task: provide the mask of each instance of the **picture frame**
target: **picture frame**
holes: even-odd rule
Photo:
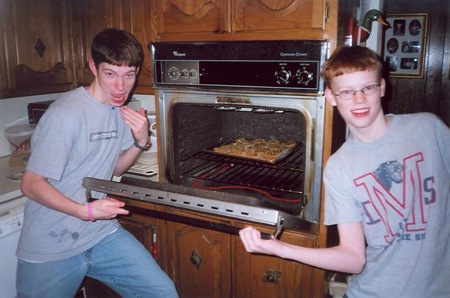
[[[418,13],[414,14],[387,14],[386,19],[390,26],[385,32],[383,51],[383,59],[389,69],[389,73],[391,77],[399,77],[422,78],[424,71],[424,58],[426,50],[428,23],[428,14],[424,13]]]

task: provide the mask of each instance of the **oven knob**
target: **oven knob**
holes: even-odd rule
[[[286,70],[285,69],[283,66],[282,69],[280,71],[276,71],[275,73],[276,81],[278,84],[288,84],[290,79],[291,75],[290,71]]]
[[[181,74],[181,78],[182,77],[188,78],[190,75],[190,74],[189,70],[185,69],[184,68],[181,72],[180,76]]]
[[[169,67],[168,73],[168,77],[173,80],[177,80],[180,76],[180,74],[179,70],[175,67],[171,67],[170,69]]]
[[[197,78],[197,70],[195,69],[191,69],[189,72],[189,76],[193,78]]]
[[[183,69],[180,74],[181,77],[188,78],[196,78],[197,76],[197,71],[195,69],[191,69],[190,71],[186,69]]]
[[[299,69],[296,74],[297,79],[297,83],[301,85],[308,85],[309,83],[313,78],[313,73],[309,72],[306,68],[307,67],[303,67],[303,69]]]

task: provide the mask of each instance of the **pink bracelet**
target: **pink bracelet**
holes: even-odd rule
[[[91,202],[90,201],[87,205],[88,214],[88,218],[91,222],[95,221],[95,219],[93,215]]]

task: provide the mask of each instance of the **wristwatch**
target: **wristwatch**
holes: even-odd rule
[[[153,145],[149,142],[146,142],[148,143],[144,146],[140,146],[137,141],[138,140],[134,140],[134,146],[138,148],[143,151],[148,151],[152,146]]]

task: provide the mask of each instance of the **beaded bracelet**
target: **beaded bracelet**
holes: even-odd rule
[[[95,221],[95,219],[93,215],[91,202],[90,201],[87,205],[88,214],[88,218],[91,222]]]

